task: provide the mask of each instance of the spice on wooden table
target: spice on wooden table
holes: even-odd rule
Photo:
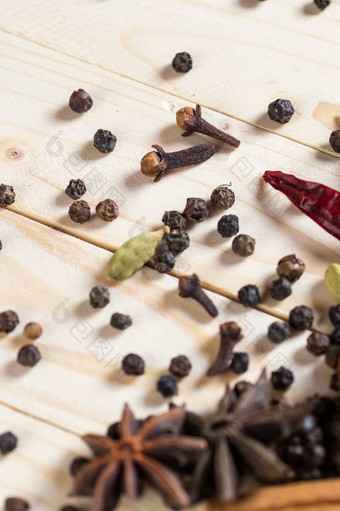
[[[326,353],[328,348],[329,347],[331,342],[329,336],[325,334],[317,332],[311,333],[307,340],[307,350],[311,353],[316,356],[320,356]]]
[[[314,315],[312,309],[303,305],[295,307],[290,313],[289,316],[289,323],[291,327],[297,330],[305,330],[311,328],[314,320]]]
[[[153,182],[158,182],[164,173],[172,169],[198,164],[207,160],[213,156],[215,152],[214,146],[210,144],[201,144],[183,150],[169,153],[166,153],[162,147],[158,145],[153,145],[151,146],[157,150],[148,153],[141,159],[141,171],[145,176],[154,178]]]
[[[0,184],[0,205],[6,206],[14,203],[16,195],[12,186],[4,184]]]
[[[279,277],[284,277],[288,279],[292,283],[297,281],[301,277],[305,270],[305,265],[303,261],[299,259],[293,254],[282,257],[278,263],[276,270]]]
[[[77,200],[79,201],[76,201],[70,206],[69,211],[69,216],[70,218],[73,222],[82,224],[90,220],[91,216],[90,206],[89,205],[86,201],[82,200]]]
[[[168,235],[166,240],[170,251],[176,253],[176,254],[181,253],[185,250],[190,247],[190,240],[189,236],[187,232],[180,229],[172,229]]]
[[[280,278],[273,281],[271,283],[269,287],[269,292],[271,297],[276,300],[283,300],[288,297],[292,294],[292,288],[289,280],[285,277],[280,277]]]
[[[187,201],[186,206],[183,212],[183,216],[190,222],[195,223],[199,223],[204,221],[209,215],[209,208],[205,200],[200,198],[188,198]]]
[[[230,189],[228,185],[224,185],[222,184],[215,188],[212,193],[210,198],[212,206],[217,209],[226,210],[230,208],[234,205],[235,201],[235,196],[234,192]]]
[[[140,356],[136,354],[130,353],[123,358],[122,363],[122,368],[126,375],[132,375],[136,376],[144,374],[145,370],[145,364],[144,360]]]
[[[322,184],[301,179],[291,174],[286,174],[279,171],[266,171],[263,176],[264,180],[277,190],[283,193],[291,202],[330,234],[340,240],[340,192],[333,189]]]
[[[184,355],[178,355],[172,359],[170,364],[169,371],[170,373],[179,378],[182,378],[188,376],[192,368],[192,366],[190,360]]]
[[[120,313],[114,313],[111,318],[110,322],[111,326],[119,330],[124,330],[128,328],[132,325],[132,319],[129,315],[125,315]]]
[[[0,252],[2,249],[2,245],[3,247],[1,239],[0,242]]]
[[[193,63],[191,55],[187,52],[180,52],[175,55],[175,56],[172,62],[172,66],[175,71],[179,73],[186,73],[192,69],[192,65]]]
[[[86,192],[86,186],[84,182],[80,179],[71,179],[69,183],[65,190],[65,192],[71,199],[76,200],[80,199]]]
[[[270,341],[274,343],[274,344],[278,344],[284,342],[289,336],[290,332],[289,327],[287,323],[279,322],[276,321],[271,324],[268,329],[268,333],[267,335]]]
[[[5,499],[5,502],[4,507],[5,511],[26,511],[30,508],[30,504],[25,500],[19,497],[9,497]]]
[[[241,329],[237,323],[233,322],[227,322],[220,325],[220,342],[219,351],[215,360],[209,369],[207,373],[208,377],[214,376],[224,371],[229,367],[231,360],[233,351],[236,345],[241,339]]]
[[[78,89],[73,92],[70,97],[69,102],[69,106],[74,112],[78,113],[82,113],[86,112],[91,109],[93,105],[93,101],[89,94],[84,90],[82,89]]]
[[[242,374],[248,370],[249,362],[249,354],[245,352],[233,352],[232,355],[230,366],[230,368],[234,373],[239,375]]]
[[[2,433],[0,436],[0,453],[3,455],[7,454],[12,451],[17,447],[18,440],[17,438],[12,432],[8,431],[9,432]]]
[[[93,308],[97,309],[98,308],[104,308],[110,301],[110,293],[108,288],[104,286],[96,286],[91,289],[89,296],[90,298],[90,304]]]
[[[329,310],[329,316],[330,320],[334,326],[336,326],[340,325],[340,304],[332,306],[331,306]]]
[[[93,144],[96,149],[103,153],[108,153],[113,151],[116,145],[117,139],[111,132],[112,131],[102,129],[98,129],[94,136],[94,142]]]
[[[172,211],[165,211],[165,212],[162,218],[162,222],[172,230],[175,229],[180,229],[184,230],[186,226],[187,222],[187,221],[183,215],[179,212],[175,210],[170,210]]]
[[[173,254],[169,250],[165,251],[157,252],[155,255],[151,260],[156,270],[160,273],[168,273],[173,270],[176,260]]]
[[[314,0],[314,4],[321,10],[323,10],[330,5],[331,1],[332,0]]]
[[[335,152],[340,153],[340,130],[336,130],[332,132],[329,139],[329,142],[332,148]]]
[[[218,311],[216,307],[212,301],[201,287],[198,275],[194,274],[190,276],[183,276],[179,278],[179,282],[178,287],[179,291],[179,295],[184,298],[192,298],[202,305],[211,317],[218,317]]]
[[[334,344],[340,345],[340,325],[338,325],[333,331],[331,335],[331,343]]]
[[[294,381],[294,376],[291,370],[282,366],[276,371],[272,372],[271,377],[271,382],[275,390],[287,390],[291,386]]]
[[[96,212],[99,218],[107,222],[111,222],[119,216],[119,208],[115,201],[111,199],[106,199],[102,201],[96,206]]]
[[[8,311],[1,312],[0,315],[0,332],[9,333],[13,331],[19,323],[19,319],[17,314],[14,311],[10,310],[6,310]]]
[[[234,253],[242,257],[247,257],[253,254],[255,249],[255,239],[248,235],[242,234],[240,234],[233,239],[232,245],[232,249]]]
[[[120,496],[124,493],[131,499],[139,498],[146,479],[162,494],[167,504],[176,509],[187,507],[190,503],[189,495],[182,486],[179,477],[171,466],[172,461],[180,460],[183,468],[190,462],[194,461],[208,447],[205,440],[180,434],[181,427],[185,416],[185,411],[183,407],[176,407],[165,413],[151,418],[142,425],[135,418],[129,406],[125,405],[123,415],[119,425],[120,438],[115,440],[105,436],[93,435],[87,435],[83,438],[93,452],[95,457],[87,464],[82,467],[76,475],[73,494],[78,495],[94,495],[96,511],[111,511],[117,506]]]
[[[240,141],[231,135],[224,132],[212,125],[202,118],[201,111],[201,106],[197,104],[195,109],[191,107],[185,107],[176,112],[176,121],[180,129],[184,130],[183,136],[187,136],[195,132],[203,134],[225,143],[236,148],[240,146]]]
[[[17,357],[17,362],[21,365],[27,367],[34,367],[41,359],[41,355],[39,350],[36,346],[32,344],[30,344],[23,346],[19,351]]]
[[[277,99],[268,105],[268,114],[271,120],[284,124],[289,122],[295,111],[290,101],[283,99]]]
[[[236,235],[239,231],[239,221],[237,216],[236,215],[228,214],[230,215],[226,215],[222,216],[217,225],[217,229],[219,233],[222,237],[231,237],[236,236]]]
[[[43,330],[40,324],[36,322],[31,322],[26,324],[24,328],[23,333],[25,337],[31,340],[35,340],[41,336],[43,332]]]
[[[260,300],[260,295],[258,287],[255,285],[246,285],[241,288],[238,292],[238,298],[244,307],[256,307],[258,304]]]
[[[340,346],[338,345],[332,345],[332,344],[327,348],[325,360],[326,364],[327,365],[333,369],[337,369],[340,355]]]
[[[157,391],[162,394],[163,397],[171,397],[178,394],[178,392],[177,381],[175,377],[171,375],[163,375],[158,379],[157,384]]]

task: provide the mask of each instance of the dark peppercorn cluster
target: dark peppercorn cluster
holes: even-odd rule
[[[167,273],[173,270],[176,261],[174,255],[169,251],[161,251],[163,252],[156,253],[152,261],[156,270],[160,273]]]
[[[204,221],[209,215],[209,209],[207,204],[205,200],[200,198],[188,198],[187,201],[186,206],[183,212],[183,216],[189,221],[195,223]]]
[[[187,232],[182,230],[183,229],[172,229],[168,236],[166,240],[170,251],[176,253],[180,253],[187,249],[188,248],[190,244],[190,240]]]
[[[193,62],[190,54],[186,52],[180,52],[175,55],[175,56],[172,62],[172,66],[175,71],[179,73],[186,73],[192,69],[192,66]]]
[[[187,222],[185,218],[180,212],[173,210],[171,211],[166,211],[163,216],[162,221],[162,222],[172,230],[175,229],[179,229],[183,230],[186,226]]]
[[[117,140],[117,139],[109,130],[99,129],[98,129],[94,136],[94,147],[103,153],[108,153],[113,151],[115,147]]]
[[[114,313],[111,318],[110,324],[113,327],[120,330],[124,330],[128,328],[132,325],[132,320],[130,316],[119,313]]]
[[[302,330],[311,329],[314,319],[313,311],[309,307],[303,306],[298,306],[291,311],[289,315],[289,323],[291,327],[297,330]]]
[[[290,387],[294,380],[294,376],[291,370],[282,366],[276,371],[272,372],[271,378],[271,382],[275,390],[286,390]]]

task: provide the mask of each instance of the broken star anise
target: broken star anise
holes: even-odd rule
[[[183,488],[177,475],[168,465],[173,462],[183,466],[207,448],[207,442],[203,439],[178,434],[185,418],[185,411],[184,407],[175,408],[164,414],[150,418],[141,426],[128,406],[126,404],[119,427],[120,438],[115,440],[106,436],[92,435],[87,435],[83,438],[94,453],[95,458],[82,466],[76,474],[73,494],[78,495],[89,495],[93,497],[92,511],[112,511],[118,502],[120,496],[123,492],[131,499],[137,498],[141,492],[142,476],[146,477],[163,495],[169,506],[179,509],[189,505],[190,501],[189,495]]]
[[[298,422],[308,413],[306,406],[291,408],[271,405],[272,397],[271,388],[264,371],[255,385],[248,388],[238,398],[228,385],[224,395],[219,404],[216,412],[204,418],[188,412],[184,426],[184,431],[205,438],[209,444],[209,449],[201,455],[193,476],[191,493],[193,502],[203,498],[215,498],[222,502],[226,503],[238,497],[239,478],[239,470],[247,470],[258,480],[269,483],[287,480],[291,475],[288,467],[269,446],[264,444],[289,436]]]

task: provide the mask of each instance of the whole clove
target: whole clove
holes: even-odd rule
[[[201,287],[198,275],[194,274],[190,276],[183,276],[179,278],[179,295],[184,298],[192,298],[202,305],[207,312],[210,316],[215,317],[218,315],[218,311],[216,307],[212,301]]]
[[[241,328],[234,322],[227,322],[220,325],[220,346],[218,354],[214,362],[209,369],[207,373],[208,376],[213,376],[220,373],[224,371],[229,367],[231,360],[233,350],[236,345],[241,339]]]

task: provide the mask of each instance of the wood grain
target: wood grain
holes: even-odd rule
[[[222,239],[215,230],[220,214],[214,214],[202,224],[190,227],[191,247],[178,260],[175,270],[179,273],[197,272],[210,289],[235,299],[240,286],[250,283],[259,285],[263,294],[262,309],[284,318],[295,305],[310,305],[315,309],[317,326],[330,329],[326,311],[332,302],[323,283],[323,274],[329,264],[337,260],[340,243],[295,209],[283,196],[263,183],[261,176],[265,169],[280,169],[336,187],[339,179],[338,160],[318,152],[208,110],[203,111],[208,119],[241,139],[243,144],[235,152],[217,144],[215,157],[197,167],[170,173],[155,185],[139,172],[139,161],[153,143],[162,144],[169,151],[204,141],[204,137],[196,135],[183,140],[175,123],[175,111],[185,103],[162,93],[62,55],[56,61],[56,54],[39,46],[2,33],[0,37],[1,69],[1,100],[2,115],[0,147],[1,181],[14,185],[18,197],[11,209],[47,225],[51,225],[107,249],[114,250],[130,237],[144,230],[160,227],[164,210],[176,209],[183,210],[187,197],[194,196],[209,199],[212,189],[219,184],[231,182],[238,201],[230,211],[240,217],[240,231],[254,236],[257,243],[254,256],[244,260],[232,254],[230,240]],[[67,214],[71,201],[63,192],[70,178],[83,177],[88,188],[85,198],[93,208],[101,199],[112,197],[120,204],[120,217],[111,224],[105,224],[95,217],[90,223],[80,226],[70,221]],[[307,272],[295,286],[293,296],[281,303],[274,302],[267,296],[266,283],[275,277],[275,266],[280,257],[295,252],[307,263]],[[66,105],[70,92],[81,85],[90,91],[95,101],[94,109],[82,116],[72,113]],[[92,147],[91,137],[98,127],[110,128],[119,138],[113,154],[103,156]]]
[[[21,0],[13,0],[1,15],[0,28],[84,61],[99,65],[113,72],[189,100],[193,99],[216,110],[327,152],[332,152],[328,142],[330,131],[337,128],[340,105],[337,91],[340,78],[340,71],[338,63],[340,6],[335,2],[323,14],[312,8],[310,0],[278,0],[259,4],[258,0],[238,0],[227,2],[223,0],[162,0],[156,3],[152,0],[114,0],[107,2],[88,0],[60,0],[57,5],[40,0],[34,0],[27,5],[23,16]],[[297,112],[290,124],[282,126],[269,120],[266,114],[268,103],[279,97],[291,99]],[[175,75],[169,64],[177,51],[190,51],[194,60],[194,68],[186,75]]]

